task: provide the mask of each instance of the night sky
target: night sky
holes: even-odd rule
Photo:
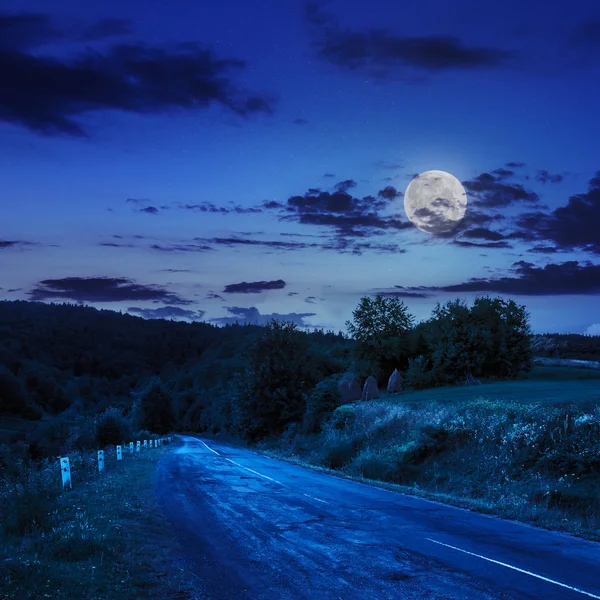
[[[218,324],[286,318],[309,328],[342,329],[362,295],[381,293],[403,298],[417,318],[426,318],[436,302],[487,294],[508,296],[528,307],[535,332],[600,332],[600,8],[596,0],[550,3],[543,1],[419,0],[333,0],[325,3],[296,0],[106,0],[94,4],[73,0],[3,0],[0,27],[0,298],[82,303],[143,316],[203,320]],[[414,228],[404,213],[403,194],[414,175],[434,168],[452,173],[462,182],[469,198],[466,217],[451,234],[432,235]]]

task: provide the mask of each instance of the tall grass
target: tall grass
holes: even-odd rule
[[[450,404],[433,402],[420,406],[413,401],[405,404],[395,399],[360,403],[337,408],[319,436],[296,436],[292,444],[284,445],[288,454],[296,454],[313,464],[342,471],[347,474],[396,484],[462,501],[467,499],[480,508],[512,518],[581,533],[600,540],[600,400],[550,405],[542,402],[525,403],[480,397],[469,403]]]

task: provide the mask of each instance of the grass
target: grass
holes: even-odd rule
[[[379,400],[342,406],[336,410],[320,434],[307,436],[292,432],[262,447],[279,456],[328,470],[332,469],[344,476],[360,480],[372,480],[399,490],[524,522],[600,541],[600,377],[581,376],[583,370],[539,367],[528,380],[490,383],[476,386],[434,389],[387,396]]]
[[[153,485],[156,462],[169,447],[162,447],[131,456],[127,453],[121,463],[107,453],[105,472],[100,475],[96,472],[95,458],[90,454],[70,454],[74,489],[63,492],[60,488],[60,470],[57,459],[43,463],[36,470],[22,467],[20,474],[10,474],[2,479],[0,487],[0,507],[3,527],[0,548],[0,599],[37,600],[45,598],[56,600],[122,600],[167,598],[177,600],[200,598],[188,571],[180,566],[180,550],[155,504]]]

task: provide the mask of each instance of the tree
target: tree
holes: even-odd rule
[[[360,362],[364,362],[369,373],[362,374],[371,374],[380,381],[386,377],[396,368],[403,371],[407,367],[410,354],[410,336],[415,318],[408,312],[408,308],[403,301],[393,297],[376,296],[375,298],[367,297],[361,298],[358,306],[353,312],[353,320],[346,323],[347,328],[351,336],[356,340],[355,353],[356,359]]]
[[[155,433],[168,433],[172,429],[174,420],[173,409],[173,400],[169,393],[163,387],[159,380],[153,380],[147,390],[139,397],[135,411],[139,427]]]
[[[273,320],[265,327],[262,335],[246,354],[246,366],[237,374],[235,382],[236,394],[235,410],[238,432],[247,439],[254,440],[282,431],[288,423],[301,421],[305,409],[304,395],[316,382],[314,374],[310,372],[307,337],[291,322]]]

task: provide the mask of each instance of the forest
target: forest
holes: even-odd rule
[[[337,387],[342,378],[354,377],[361,383],[372,374],[383,391],[394,368],[403,373],[405,385],[413,389],[519,377],[532,367],[531,331],[526,310],[511,300],[485,297],[475,299],[471,307],[458,300],[436,306],[428,320],[417,323],[402,300],[378,296],[362,298],[343,332],[301,331],[292,323],[274,321],[267,326],[237,325],[218,327],[209,324],[153,320],[78,305],[25,302],[0,302],[0,431],[3,441],[22,441],[33,459],[120,441],[140,431],[190,431],[221,432],[250,442],[281,433],[291,424],[301,425],[307,431],[316,431],[342,401]],[[25,421],[36,423],[34,427],[12,427]]]

